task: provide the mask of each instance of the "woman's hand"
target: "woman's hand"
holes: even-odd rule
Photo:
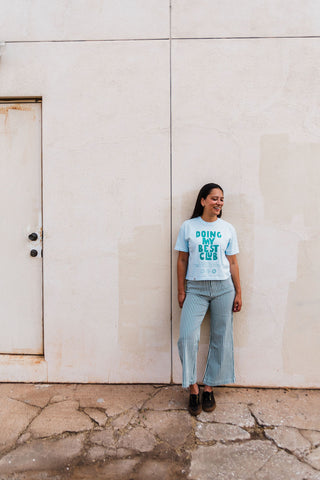
[[[236,293],[233,305],[233,312],[239,312],[241,310],[242,304],[241,293]]]
[[[186,293],[185,292],[182,292],[178,293],[178,301],[180,308],[182,308],[186,295]]]
[[[236,255],[230,255],[232,256],[227,256],[230,266],[230,271],[232,279],[235,289],[235,296],[233,306],[233,312],[239,312],[241,309],[242,305],[241,290],[239,272],[239,268],[237,260]]]

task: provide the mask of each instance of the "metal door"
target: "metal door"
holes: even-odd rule
[[[0,217],[1,221],[0,246],[0,353],[11,354],[43,354],[42,290],[42,214],[41,201],[42,197],[41,184],[41,103],[17,102],[6,103],[0,100],[0,165],[1,169],[0,182],[2,203],[0,203]]]

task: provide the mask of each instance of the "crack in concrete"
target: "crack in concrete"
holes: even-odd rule
[[[270,455],[263,465],[254,472],[253,474],[256,478],[256,476],[269,462],[272,458],[278,454],[278,449],[276,452]]]
[[[101,427],[99,423],[97,422],[99,421],[97,421],[81,408],[77,409],[77,410],[87,416],[93,423],[99,427]]]
[[[3,449],[0,454],[0,459],[2,458],[9,453],[13,452],[15,450],[20,446],[27,442],[19,443],[19,439],[24,435],[28,433],[29,433],[28,430],[32,422],[40,415],[41,411],[41,407],[37,407],[35,406],[33,407],[39,408],[40,411],[36,412],[36,413],[29,421],[27,425],[24,429],[18,436],[14,442],[7,446],[7,448]],[[26,402],[22,402],[20,403],[24,403]],[[32,438],[31,433],[30,436]],[[11,399],[14,400],[16,399]]]
[[[248,407],[256,423],[260,428],[263,432],[266,440],[272,442],[277,449],[277,452],[273,455],[278,455],[279,451],[283,451],[292,457],[293,457],[299,462],[312,468],[315,472],[319,471],[309,463],[308,463],[304,455],[295,454],[293,451],[285,447],[279,446],[273,438],[267,438],[266,436],[265,429],[273,429],[279,425],[268,426],[259,421],[255,415],[251,410],[249,404]],[[290,426],[284,425],[280,425],[287,428],[291,428],[296,430],[303,435],[298,428]],[[313,447],[310,442],[311,447],[309,453],[318,447]],[[271,459],[272,455],[268,461]],[[254,472],[257,473],[259,472]]]
[[[248,405],[248,409],[251,415],[255,421],[255,425],[259,427],[265,428],[267,426],[262,422],[260,422],[258,418],[253,412],[251,407],[254,405]]]
[[[164,387],[164,386],[160,387],[157,387],[155,391],[156,392],[150,392],[149,397],[144,401],[139,409],[140,410],[149,410],[144,408],[145,404],[158,395]],[[136,407],[138,408],[137,405]]]
[[[30,403],[29,401],[25,401],[19,398],[10,397],[6,397],[11,400],[16,401],[23,404],[28,406],[37,408],[42,410],[44,408],[46,407],[42,407],[38,405]]]

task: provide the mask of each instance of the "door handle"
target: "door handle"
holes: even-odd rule
[[[38,255],[38,251],[34,249],[33,248],[30,252],[31,257],[36,257]]]

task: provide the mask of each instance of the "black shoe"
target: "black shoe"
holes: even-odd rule
[[[214,396],[212,390],[211,392],[205,391],[204,391],[202,395],[202,406],[203,410],[207,412],[211,412],[216,408],[216,404]]]
[[[190,394],[189,402],[189,406],[188,409],[190,414],[194,416],[198,415],[201,412],[202,408],[201,406],[199,393],[197,394]]]

